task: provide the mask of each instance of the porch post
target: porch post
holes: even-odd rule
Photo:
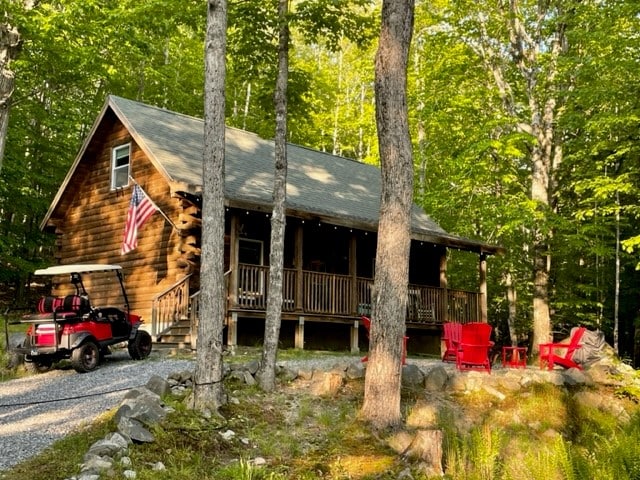
[[[229,318],[228,322],[227,339],[227,346],[233,347],[237,346],[238,316],[237,312],[233,312]]]
[[[444,252],[440,257],[439,270],[439,280],[440,286],[443,290],[443,294],[444,298],[440,306],[439,318],[441,318],[443,323],[448,322],[448,282],[446,273],[447,269],[447,265],[446,248]]]
[[[359,321],[355,320],[351,327],[351,337],[350,341],[351,343],[350,349],[352,354],[356,354],[359,353]]]
[[[304,316],[300,316],[298,320],[298,325],[296,325],[295,330],[294,345],[296,349],[304,350],[304,323],[305,321]]]
[[[231,270],[229,280],[229,293],[228,291],[229,304],[234,307],[237,306],[238,280],[238,253],[239,239],[238,241],[239,220],[237,214],[232,211],[231,216],[229,253],[230,251],[229,265]]]
[[[480,312],[480,320],[485,323],[488,321],[487,298],[487,256],[485,253],[481,253],[479,259],[479,278],[480,306],[479,304]]]
[[[294,308],[299,311],[303,311],[303,258],[304,236],[303,224],[298,224],[295,231],[294,252],[294,264],[296,271],[295,284],[295,297],[294,299],[295,303]]]
[[[357,238],[355,233],[352,233],[350,238],[349,249],[349,273],[351,281],[350,290],[351,305],[350,306],[351,314],[356,315],[358,310],[358,300],[357,279]],[[357,347],[357,337],[356,339],[356,349]],[[352,350],[353,348],[353,342],[352,344]]]

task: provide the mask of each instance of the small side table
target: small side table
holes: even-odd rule
[[[527,362],[527,347],[502,346],[502,363],[503,367],[508,368],[526,368]]]

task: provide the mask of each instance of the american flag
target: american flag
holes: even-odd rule
[[[143,190],[139,185],[135,184],[133,190],[131,200],[129,206],[124,232],[124,237],[121,251],[121,255],[125,254],[137,247],[137,237],[138,231],[157,209],[156,205],[149,199]]]

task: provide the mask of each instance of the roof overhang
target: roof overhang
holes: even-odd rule
[[[423,233],[412,233],[412,239],[418,240],[444,246],[448,248],[472,252],[480,254],[491,255],[503,254],[507,252],[504,247],[489,244],[478,241],[452,235],[425,234]]]
[[[469,239],[448,234],[444,235],[435,232],[411,231],[411,239],[444,246],[448,248],[488,255],[496,255],[506,253],[506,249],[500,246],[488,244],[480,241]],[[351,218],[313,214],[290,208],[285,208],[285,214],[292,217],[319,221],[323,223],[349,228],[354,228],[369,232],[376,233],[379,225],[362,221],[358,222]],[[272,204],[248,202],[232,201],[225,199],[225,206],[227,207],[267,213],[271,212],[273,208]]]

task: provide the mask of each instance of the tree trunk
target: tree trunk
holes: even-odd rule
[[[373,305],[369,355],[365,383],[364,401],[361,413],[363,419],[378,429],[397,426],[401,423],[400,400],[401,374],[401,358],[405,328],[406,306],[408,286],[408,264],[410,245],[411,212],[413,193],[413,169],[412,148],[408,122],[406,87],[408,53],[412,35],[414,12],[414,0],[384,0],[382,8],[382,23],[375,67],[376,120],[381,161],[382,187],[375,276],[372,301]]]
[[[513,280],[513,275],[508,271],[503,278],[506,290],[508,309],[508,320],[507,318],[510,342],[511,346],[517,346],[518,340],[515,323],[516,323],[517,305],[517,292]]]
[[[246,129],[247,120],[248,120],[250,106],[251,98],[251,82],[247,82],[245,100],[243,112],[243,129]]]
[[[10,68],[11,61],[15,57],[20,40],[18,29],[6,23],[0,25],[0,170],[2,169],[6,140],[11,99],[13,93],[15,80],[14,73]]]
[[[620,354],[619,345],[619,316],[620,294],[620,272],[621,268],[620,247],[620,195],[618,190],[616,193],[616,212],[615,216],[616,232],[615,259],[615,274],[614,297],[614,312],[613,347],[616,354]]]
[[[262,360],[258,375],[259,386],[265,391],[271,391],[275,389],[275,367],[281,322],[284,243],[285,227],[285,211],[287,168],[287,152],[286,148],[287,126],[287,93],[288,71],[288,45],[289,39],[288,18],[288,0],[279,0],[279,14],[280,26],[278,56],[278,75],[276,83],[275,100],[276,124],[275,147],[275,164],[273,202],[273,210],[271,222],[271,240],[269,282]]]
[[[343,85],[342,86],[343,66],[343,53],[338,51],[338,64],[337,68],[338,82],[337,91],[335,97],[336,98],[333,115],[333,130],[332,141],[333,145],[332,150],[332,155],[340,155],[339,135],[340,113],[342,91]]]
[[[557,61],[566,43],[565,28],[557,5],[552,2],[538,3],[533,19],[525,17],[533,12],[526,8],[521,8],[519,0],[510,0],[499,4],[509,37],[509,49],[504,49],[496,45],[496,39],[489,36],[486,17],[482,14],[478,15],[480,42],[471,45],[483,61],[486,69],[492,74],[506,111],[518,119],[520,108],[514,92],[522,91],[529,106],[529,118],[517,124],[517,129],[533,137],[531,156],[531,198],[536,204],[536,222],[532,227],[533,327],[532,354],[537,355],[539,344],[549,340],[551,329],[549,289],[551,257],[548,248],[551,232],[548,221],[552,213],[552,201],[554,182],[554,166],[561,161],[562,154],[561,145],[556,145],[555,130],[557,103],[557,93],[556,78],[558,70]],[[521,76],[522,88],[514,88],[509,84],[503,51],[510,51],[511,59]],[[544,63],[539,56],[540,47],[548,41],[547,54]],[[548,21],[557,21],[550,32]]]
[[[200,411],[216,411],[223,403],[223,371],[222,352],[225,309],[224,293],[224,170],[225,148],[225,115],[226,37],[227,5],[226,0],[208,0],[207,29],[205,44],[205,93],[203,179],[202,235],[201,276],[201,291],[195,376],[193,395],[193,407]]]
[[[529,93],[532,120],[531,125],[537,140],[532,152],[532,173],[531,198],[536,203],[539,215],[542,220],[534,227],[533,250],[533,355],[537,354],[540,343],[548,342],[551,338],[551,326],[549,290],[551,256],[548,249],[551,232],[547,224],[550,215],[552,204],[554,167],[553,162],[554,157],[555,114],[556,102],[551,91],[551,97],[545,103],[544,108],[540,109],[539,104],[535,97],[534,86]],[[545,80],[552,85],[555,74],[555,70],[551,70]],[[535,86],[536,81],[532,80],[527,82]],[[530,75],[536,75],[532,71]]]

